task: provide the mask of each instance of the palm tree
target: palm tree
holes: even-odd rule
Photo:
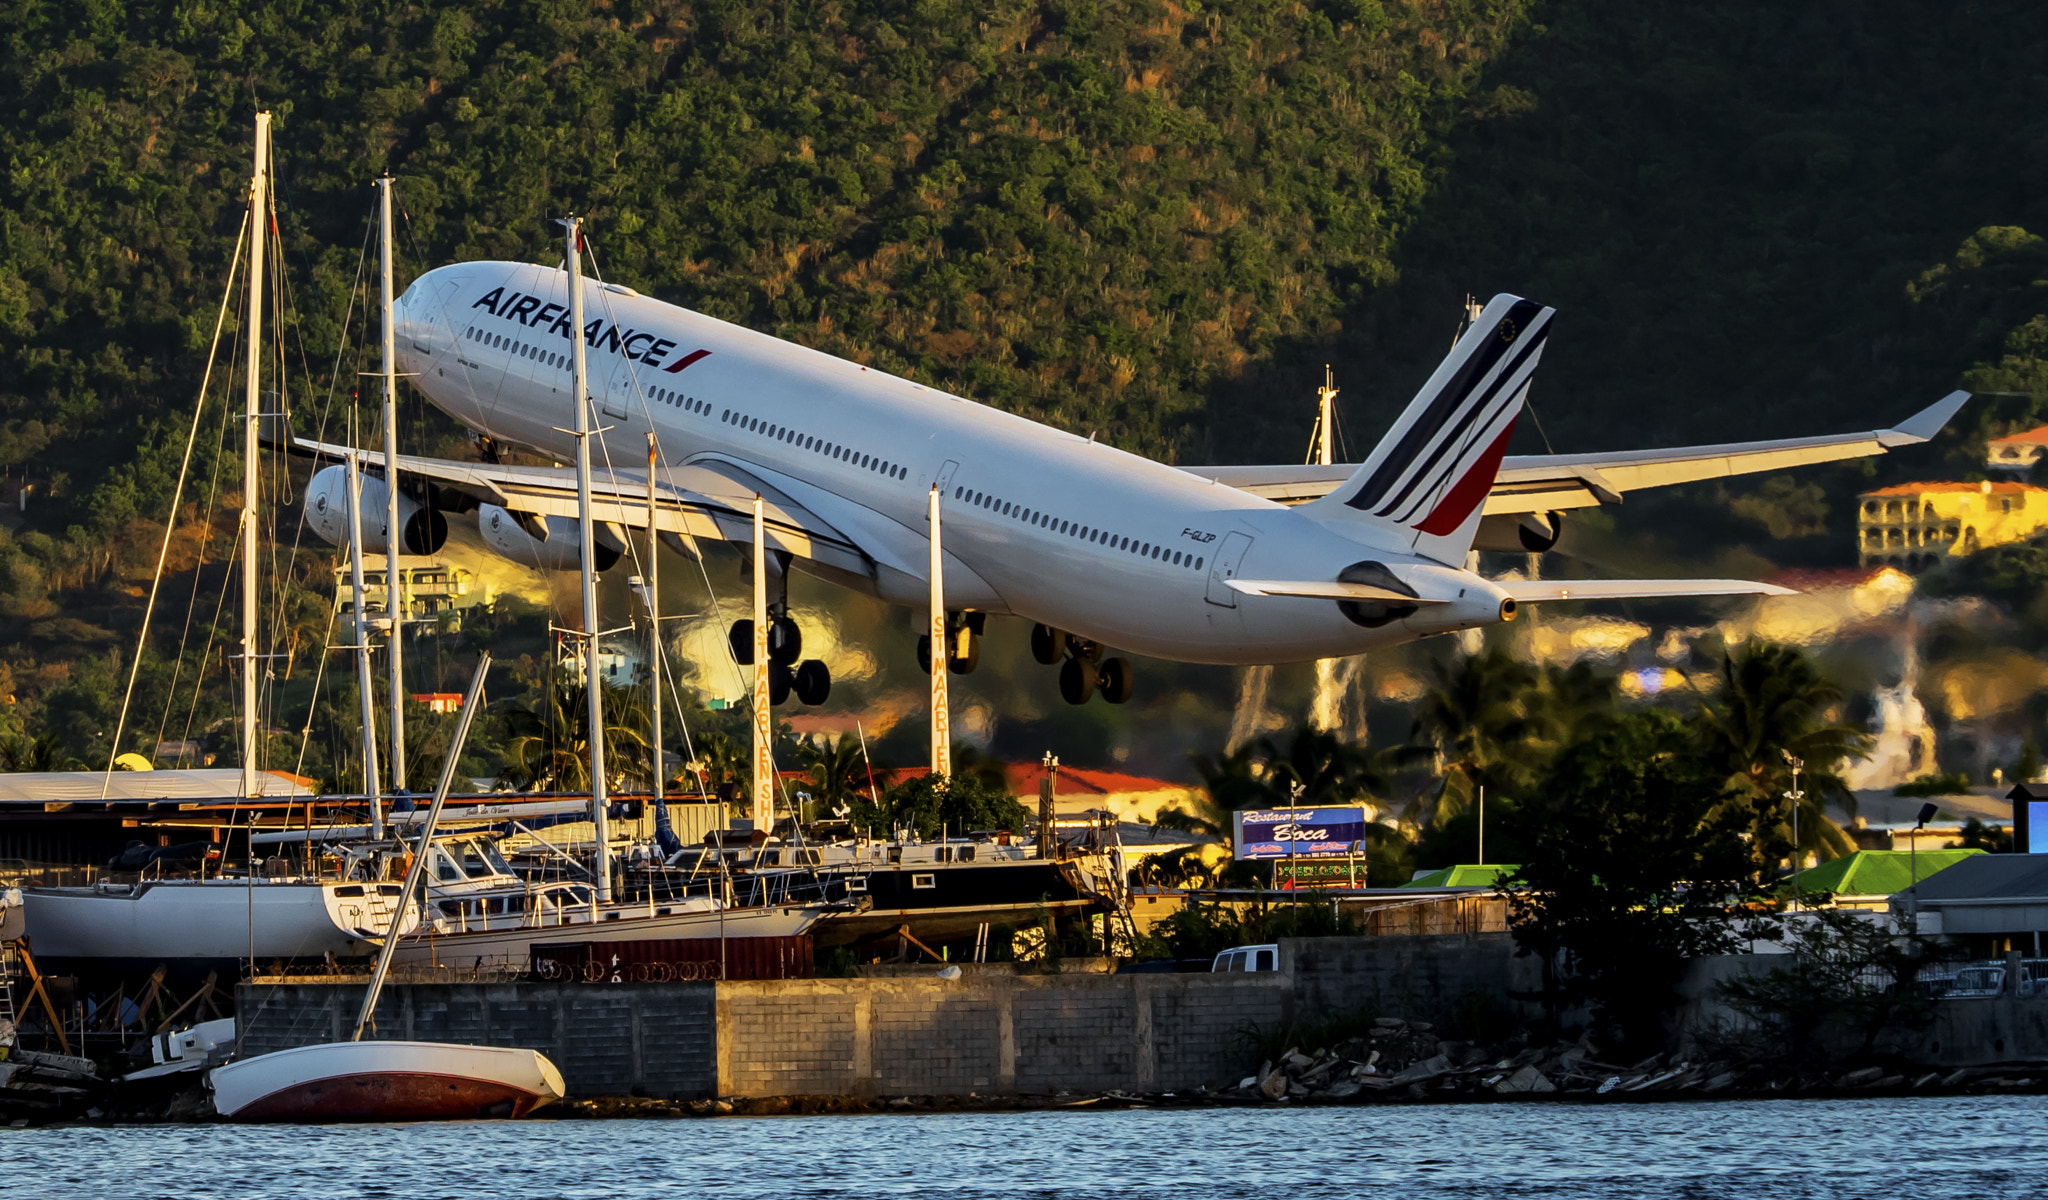
[[[704,790],[731,800],[745,793],[745,783],[750,777],[750,753],[731,737],[720,731],[712,730],[697,734],[692,742],[693,758],[684,768],[699,781]]]
[[[1754,807],[1758,846],[1773,857],[1814,852],[1827,859],[1854,851],[1854,843],[1825,812],[1831,799],[1853,816],[1856,798],[1840,772],[1849,761],[1867,754],[1873,742],[1868,732],[1832,719],[1832,709],[1844,698],[1841,690],[1795,647],[1752,640],[1738,654],[1722,653],[1720,696],[1701,709],[1700,719],[1708,750]],[[1798,845],[1793,847],[1791,791],[1794,759],[1799,760]]]
[[[0,764],[9,772],[47,772],[81,770],[82,764],[66,750],[59,736],[54,733],[46,733],[33,739],[18,734],[0,741]]]
[[[551,676],[540,694],[523,706],[509,704],[502,713],[509,739],[506,780],[527,790],[577,791],[589,788],[589,727],[586,685],[581,680]],[[608,787],[624,783],[631,773],[651,761],[644,706],[638,690],[601,685],[605,743],[608,750],[606,765]]]
[[[1223,837],[1231,836],[1233,814],[1242,809],[1272,807],[1278,802],[1271,782],[1267,779],[1260,744],[1250,742],[1234,751],[1215,755],[1194,754],[1189,757],[1203,781],[1197,811],[1189,814],[1176,809],[1162,812],[1159,819],[1160,826]]]
[[[1452,666],[1439,661],[1431,666],[1436,682],[1422,702],[1414,730],[1439,759],[1440,785],[1433,795],[1422,797],[1413,816],[1418,824],[1438,824],[1460,815],[1474,803],[1479,787],[1506,794],[1530,787],[1547,749],[1548,722],[1541,716],[1540,675],[1529,666],[1515,660],[1504,648],[1495,647]]]
[[[867,756],[858,738],[842,734],[834,741],[821,746],[809,745],[808,750],[811,760],[806,772],[807,788],[818,807],[818,814],[863,811],[873,805],[869,797],[869,765]]]

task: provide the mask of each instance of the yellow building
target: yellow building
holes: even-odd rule
[[[1861,494],[1858,526],[1859,564],[1863,566],[1893,565],[1908,570],[1925,569],[1953,557],[1969,555],[1984,547],[2027,540],[2048,525],[2048,489],[2020,483],[1983,481],[1908,483]]]
[[[435,558],[401,555],[399,566],[408,622],[433,621],[442,613],[488,603],[488,596],[472,587],[472,573]],[[366,612],[382,615],[387,609],[385,581],[385,557],[381,553],[372,558],[366,556],[364,582]],[[355,600],[349,575],[345,568],[337,573],[336,610],[345,616],[354,613]]]

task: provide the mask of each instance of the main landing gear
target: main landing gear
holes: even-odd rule
[[[978,665],[981,648],[981,635],[985,627],[986,614],[979,612],[948,613],[946,621],[947,665],[949,673],[960,675],[970,674]],[[931,639],[928,634],[918,638],[918,661],[921,673],[929,676],[932,662]]]
[[[1070,704],[1082,705],[1097,691],[1110,703],[1121,704],[1129,700],[1134,692],[1134,674],[1127,660],[1115,657],[1103,659],[1101,645],[1038,623],[1032,628],[1031,643],[1034,658],[1043,665],[1060,664],[1059,684],[1062,697]]]
[[[792,692],[805,705],[823,704],[829,696],[831,685],[829,670],[820,659],[801,660],[802,636],[800,627],[786,612],[774,613],[773,609],[768,630],[769,683],[771,704],[783,704]],[[741,666],[752,666],[754,659],[754,622],[743,618],[732,625],[729,639],[734,657]]]

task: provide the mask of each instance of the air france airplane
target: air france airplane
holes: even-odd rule
[[[610,284],[585,282],[587,379],[605,433],[594,445],[598,562],[608,565],[649,518],[644,446],[658,446],[654,521],[669,545],[693,554],[703,538],[751,544],[753,497],[766,498],[776,696],[821,702],[830,686],[819,662],[797,663],[802,636],[787,616],[786,572],[791,566],[896,604],[926,608],[930,492],[941,497],[950,668],[971,670],[988,614],[1029,620],[1035,657],[1060,669],[1061,694],[1072,703],[1131,696],[1132,669],[1106,647],[1187,663],[1264,664],[1353,655],[1407,640],[1512,621],[1520,604],[1549,600],[1777,593],[1785,589],[1737,580],[1498,582],[1466,569],[1472,549],[1543,550],[1555,542],[1564,510],[1617,501],[1629,489],[1870,454],[1931,438],[1967,397],[1956,392],[1894,429],[1861,434],[1618,454],[1506,458],[1505,450],[1549,334],[1554,310],[1505,293],[1487,304],[1367,459],[1356,466],[1176,468]],[[415,554],[439,549],[450,513],[474,513],[495,552],[536,567],[572,570],[580,559],[575,478],[568,468],[500,465],[496,447],[524,447],[561,463],[574,457],[568,276],[562,270],[507,261],[443,266],[418,278],[395,305],[400,366],[431,401],[476,433],[485,462],[400,457],[402,546]],[[308,520],[336,544],[347,537],[344,468],[327,467],[308,490]],[[363,494],[365,549],[383,550],[385,500],[380,479],[367,479]],[[300,441],[302,451],[337,458],[347,448]],[[750,655],[751,631],[734,628],[736,653]]]

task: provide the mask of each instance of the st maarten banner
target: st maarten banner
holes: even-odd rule
[[[1269,859],[1293,857],[1345,857],[1363,852],[1360,845],[1366,837],[1367,816],[1361,806],[1262,810],[1240,810],[1233,815],[1237,859]]]

